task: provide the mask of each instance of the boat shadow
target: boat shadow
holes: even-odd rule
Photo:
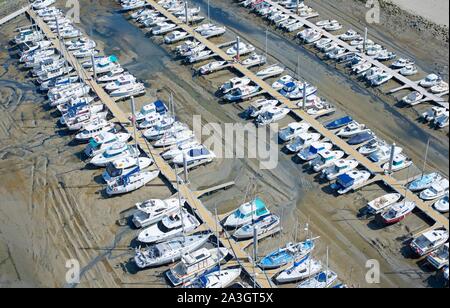
[[[367,225],[368,228],[373,231],[378,231],[386,228],[387,226],[383,223],[378,215],[376,216],[374,216],[373,219],[368,222]]]

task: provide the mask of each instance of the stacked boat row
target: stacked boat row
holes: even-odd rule
[[[362,54],[381,62],[391,61],[390,68],[404,76],[412,76],[419,72],[413,60],[405,58],[396,59],[398,55],[369,39],[364,42],[364,37],[352,28],[336,37],[358,51],[353,53],[344,47],[336,40],[324,36],[325,31],[330,32],[342,29],[342,25],[336,20],[321,20],[315,23],[316,27],[321,29],[306,28],[297,33],[296,37],[306,44],[312,44],[323,53],[326,59],[333,59],[347,65],[351,72],[359,76],[373,86],[379,86],[386,83],[393,78],[392,74],[382,69],[382,66],[373,66],[371,62],[363,58]],[[265,18],[279,28],[284,29],[288,32],[292,32],[305,26],[298,17],[307,18],[319,16],[302,2],[288,0],[272,4],[271,1],[246,0],[241,2],[242,5],[249,8],[257,14]],[[430,74],[418,82],[421,87],[433,94],[442,95],[448,94],[449,86],[438,74]],[[414,91],[402,98],[402,102],[408,105],[415,105],[423,101],[424,96],[422,92]],[[434,126],[439,129],[448,126],[448,109],[444,108],[443,114],[435,121]],[[281,9],[278,4],[289,10]]]

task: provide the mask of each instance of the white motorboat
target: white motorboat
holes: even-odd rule
[[[255,47],[249,44],[243,43],[245,42],[240,42],[238,47],[236,42],[233,46],[226,50],[226,54],[230,56],[237,56],[238,53],[238,51],[240,56],[251,53],[255,51]]]
[[[327,168],[331,166],[337,161],[341,159],[346,154],[342,151],[332,151],[327,150],[319,152],[318,157],[312,161],[309,162],[309,165],[313,168],[314,172],[321,172],[322,170]]]
[[[428,255],[426,259],[435,269],[440,270],[442,269],[449,264],[449,243],[447,243],[442,246]]]
[[[372,161],[381,165],[390,159],[391,151],[391,145],[382,145],[376,152],[370,155],[369,154],[369,159]],[[396,146],[394,149],[394,155],[402,154],[403,150],[401,147],[400,147]]]
[[[333,40],[329,38],[323,38],[321,39],[316,42],[315,42],[314,46],[320,50],[326,46],[333,42]]]
[[[436,129],[441,129],[449,126],[449,113],[448,111],[446,112],[440,116],[434,119],[434,125]]]
[[[350,29],[344,33],[340,35],[339,36],[340,39],[344,41],[352,41],[362,37],[355,31],[356,30]]]
[[[204,245],[208,240],[211,234],[207,233],[203,234],[176,237],[165,242],[157,244],[141,250],[137,250],[135,254],[134,261],[138,267],[142,269],[150,267],[155,267],[171,263],[180,260],[182,256],[198,249]]]
[[[296,100],[303,99],[305,92],[307,97],[315,95],[318,89],[314,86],[308,83],[299,82],[297,81],[293,81],[295,82],[290,82],[286,83],[284,87],[280,90],[280,94],[291,100]]]
[[[412,160],[411,160],[402,154],[399,154],[394,156],[394,161],[393,159],[392,167],[391,171],[396,172],[407,168],[413,164]],[[389,171],[391,166],[389,162],[388,162],[384,164],[382,168],[386,171]]]
[[[377,77],[382,73],[383,73],[383,70],[381,68],[375,67],[373,67],[364,73],[363,74],[364,78],[369,82],[370,82]]]
[[[368,61],[364,62],[363,62],[357,65],[352,68],[353,72],[358,75],[363,73],[369,70],[372,66],[372,64]]]
[[[399,69],[403,68],[407,66],[408,66],[416,64],[412,60],[404,58],[399,58],[398,60],[393,63],[392,63],[391,67],[395,69]]]
[[[206,147],[202,145],[197,147],[196,147],[189,150],[173,158],[173,163],[180,166],[184,166],[184,160],[188,166],[194,164],[198,162],[210,162],[216,158],[215,154],[211,151],[206,148]]]
[[[257,198],[249,202],[243,204],[236,210],[226,218],[223,224],[227,228],[238,228],[251,222],[257,220],[262,217],[269,215],[270,213],[265,203],[261,199]]]
[[[139,242],[151,244],[152,243],[163,242],[174,237],[180,236],[186,233],[194,231],[200,224],[198,220],[184,209],[182,211],[172,215],[164,217],[163,219],[156,224],[154,224],[140,232],[137,238]]]
[[[152,29],[152,34],[156,36],[157,35],[161,35],[165,33],[169,32],[175,28],[176,28],[176,24],[175,24],[168,22],[163,22],[158,24],[157,25],[157,26]]]
[[[257,76],[262,79],[266,79],[272,77],[274,77],[280,75],[284,72],[285,68],[284,67],[277,64],[275,64],[268,67],[257,72],[256,75]]]
[[[113,69],[105,75],[98,77],[97,82],[100,83],[108,83],[116,80],[124,76],[124,69],[120,66]]]
[[[144,186],[158,177],[160,172],[159,170],[155,171],[141,171],[138,166],[136,169],[125,175],[120,177],[114,182],[108,185],[106,189],[106,193],[111,196],[112,195],[117,195],[132,192]]]
[[[242,271],[240,267],[236,268],[228,269],[222,269],[206,273],[202,275],[193,281],[189,283],[189,288],[216,288],[214,289],[221,288],[225,288],[230,285],[233,281],[239,277]]]
[[[447,92],[447,94],[449,90],[449,86],[447,82],[441,81],[441,82],[437,84],[432,87],[431,87],[430,91],[435,94],[439,94]]]
[[[226,27],[218,26],[214,26],[212,27],[199,32],[202,37],[208,38],[220,36],[226,33],[227,30]]]
[[[95,48],[85,48],[83,47],[73,52],[73,56],[77,58],[84,58],[89,57],[93,55],[95,56],[96,55],[100,52],[99,51],[94,49]]]
[[[337,182],[331,186],[336,190],[338,194],[343,195],[357,187],[363,184],[369,180],[371,176],[371,173],[365,170],[361,171],[357,170],[353,170],[337,177]]]
[[[287,116],[291,110],[289,108],[285,107],[271,107],[266,111],[258,116],[255,121],[255,123],[259,126],[263,126],[268,125],[274,122],[281,120]]]
[[[262,236],[265,234],[270,232],[278,227],[280,223],[280,219],[278,216],[271,214],[264,216],[253,222],[245,225],[236,230],[233,234],[233,237],[238,240],[242,240],[252,238],[254,235],[255,228],[258,236]]]
[[[217,70],[223,66],[227,64],[227,62],[225,61],[214,61],[200,67],[197,71],[202,75],[205,75],[213,72]]]
[[[329,150],[333,147],[333,144],[328,142],[323,142],[317,141],[312,143],[309,147],[305,148],[298,153],[297,155],[301,160],[306,161],[310,161],[318,157],[320,151]]]
[[[155,148],[156,147],[166,147],[174,145],[178,143],[183,142],[189,140],[193,140],[195,137],[194,133],[190,130],[183,130],[185,131],[181,131],[174,133],[169,134],[160,139],[154,143]]]
[[[74,28],[70,29],[66,29],[59,32],[60,37],[63,39],[67,39],[76,38],[82,36],[82,34],[81,30]]]
[[[70,122],[66,122],[65,124],[69,130],[74,131],[80,130],[84,128],[85,126],[97,121],[105,120],[108,114],[108,112],[102,112],[94,114],[92,114],[89,112],[84,114],[83,114],[72,119],[70,119]]]
[[[161,156],[166,160],[171,160],[177,156],[183,153],[199,146],[200,144],[198,141],[194,140],[190,141],[189,139],[188,141],[182,142],[176,145],[161,153]]]
[[[385,50],[386,49],[382,46],[378,44],[376,44],[369,46],[366,50],[366,54],[371,57],[375,57],[381,53],[381,52]]]
[[[145,170],[153,164],[153,159],[147,157],[125,156],[126,157],[119,158],[112,161],[107,164],[105,170],[102,174],[103,180],[108,184],[114,183],[118,179],[122,176],[124,176],[128,174],[137,168],[141,170]],[[119,143],[117,142],[111,146],[112,147],[117,144]]]
[[[223,94],[226,94],[238,88],[243,87],[249,85],[251,81],[250,78],[246,77],[234,77],[227,82],[222,85],[219,89]]]
[[[265,64],[267,60],[265,56],[256,54],[257,53],[252,53],[247,59],[243,60],[241,64],[246,67],[249,68],[254,66],[261,65]]]
[[[402,98],[402,100],[405,104],[410,105],[412,105],[419,102],[419,101],[423,99],[424,95],[421,92],[415,91],[412,92]]]
[[[339,58],[345,54],[347,50],[343,47],[338,47],[333,50],[325,54],[325,57],[329,59],[337,59]]]
[[[424,121],[429,122],[431,122],[435,119],[446,113],[447,109],[444,107],[440,107],[434,106],[436,107],[432,107],[422,114],[421,117]]]
[[[195,53],[194,53],[185,59],[186,62],[190,64],[211,58],[213,54],[211,50],[202,50]]]
[[[160,139],[165,135],[172,133],[176,133],[178,132],[187,130],[189,128],[185,124],[177,121],[173,123],[173,118],[169,118],[169,120],[163,119],[158,124],[147,130],[143,133],[144,137],[151,141],[159,140]]]
[[[218,248],[210,249],[202,248],[202,249],[183,255],[180,262],[165,273],[172,285],[177,286],[187,283],[192,280],[198,277],[210,269],[222,262],[229,253],[228,248]]]
[[[75,138],[77,141],[86,142],[100,134],[105,132],[109,132],[114,128],[114,124],[109,122],[105,120],[101,120],[87,125],[83,127],[83,131],[82,129],[78,134],[76,134]],[[101,105],[102,107],[103,109],[103,105]]]
[[[75,75],[76,76],[66,76],[55,78],[41,84],[40,83],[39,89],[42,91],[47,91],[52,88],[57,88],[66,86],[70,84],[75,83],[79,81],[79,77]]]
[[[187,37],[188,33],[183,31],[180,31],[176,30],[169,34],[164,37],[164,41],[166,44],[170,44],[181,41],[182,40]]]
[[[305,122],[305,123],[294,122],[289,124],[286,128],[280,130],[278,134],[280,139],[284,142],[290,141],[291,140],[298,136],[307,132],[311,126],[310,124]]]
[[[441,180],[434,182],[432,186],[429,188],[425,190],[420,193],[419,197],[424,200],[434,200],[442,197],[448,192],[449,188],[449,180],[445,178],[442,178]]]
[[[315,289],[323,288],[327,288],[331,286],[337,279],[338,278],[337,274],[332,271],[328,270],[327,271],[323,271],[318,273],[313,277],[306,280],[300,283],[297,287],[298,288]]]
[[[136,77],[130,74],[125,74],[121,76],[120,76],[114,81],[107,83],[104,87],[106,91],[110,92],[118,90],[122,88],[131,84],[136,83]]]
[[[280,90],[282,89],[289,83],[295,82],[295,80],[292,76],[288,75],[284,75],[286,76],[283,76],[272,84],[272,88],[273,88],[276,90]]]
[[[234,89],[229,92],[224,96],[224,100],[231,102],[242,100],[250,96],[259,92],[260,90],[260,86],[247,85],[246,86],[242,86]]]
[[[120,99],[120,98],[124,98],[126,97],[139,95],[145,93],[146,91],[145,87],[143,83],[129,83],[129,84],[122,86],[118,89],[111,92],[110,95],[112,97]]]
[[[383,49],[379,54],[375,56],[375,59],[379,61],[389,61],[395,59],[397,56],[395,52],[392,52],[385,49]]]
[[[383,141],[378,139],[373,139],[364,145],[359,148],[358,151],[361,154],[365,156],[368,156],[376,152],[380,149],[381,145],[382,146],[387,144]]]
[[[446,243],[449,237],[448,231],[444,229],[431,230],[424,233],[419,236],[413,240],[410,244],[412,251],[417,255],[421,257],[426,255],[437,249]]]
[[[343,26],[338,22],[336,21],[334,22],[332,22],[327,25],[324,26],[324,29],[327,31],[331,31],[329,32],[336,31],[342,29]]]
[[[108,148],[117,143],[123,143],[127,142],[130,138],[130,134],[126,133],[114,133],[109,131],[105,131],[100,133],[91,139],[85,149],[84,152],[86,156],[91,158],[104,152]]]
[[[436,85],[442,81],[442,78],[439,76],[435,74],[428,74],[424,79],[420,81],[419,85],[426,88],[430,88]]]
[[[434,209],[441,213],[448,213],[449,211],[449,195],[447,191],[447,194],[443,197],[437,201],[433,204]]]
[[[316,26],[322,28],[330,24],[335,23],[338,21],[336,20],[332,20],[326,19],[328,20],[322,20],[315,23]]]
[[[170,199],[163,200],[159,199],[152,199],[141,202],[136,204],[137,211],[133,214],[132,221],[136,228],[144,228],[160,221],[166,216],[170,216],[176,212],[184,205],[185,201],[177,198]]]
[[[351,138],[351,137],[360,133],[361,133],[369,131],[365,124],[361,124],[355,121],[353,121],[353,122],[349,124],[336,133],[336,135],[341,137],[342,138]]]
[[[359,162],[353,159],[340,159],[336,161],[332,164],[334,165],[323,170],[321,176],[326,178],[329,181],[335,180],[336,178],[357,168],[359,164]]]
[[[394,204],[395,204],[400,200],[401,196],[401,194],[397,193],[390,193],[392,194],[387,194],[377,198],[367,203],[367,211],[369,214],[376,215],[381,213]]]
[[[394,77],[391,74],[387,73],[381,73],[373,79],[371,81],[371,85],[374,86],[379,86],[385,83],[386,83]]]
[[[302,258],[293,262],[293,265],[288,268],[284,270],[278,275],[276,276],[275,280],[279,283],[289,283],[299,281],[305,279],[318,273],[322,269],[322,265],[320,261],[314,259],[309,255],[307,255]]]
[[[117,143],[109,148],[103,153],[93,157],[90,162],[92,164],[99,167],[105,167],[109,163],[119,159],[130,157],[138,157],[140,153],[138,149],[125,143]]]
[[[44,9],[52,5],[57,1],[55,0],[35,0],[31,5],[34,10],[39,10]]]
[[[400,70],[400,74],[404,76],[410,76],[414,75],[418,73],[418,70],[416,66],[414,65],[407,65]]]
[[[164,102],[160,100],[158,100],[154,102],[149,104],[144,105],[136,114],[135,117],[136,121],[140,122],[146,119],[150,118],[154,118],[157,114],[162,115],[164,115],[168,110],[168,109]]]
[[[286,149],[290,152],[292,153],[296,153],[311,145],[314,142],[318,141],[321,137],[322,136],[318,133],[311,133],[305,132],[295,137],[292,141],[292,142],[287,145],[286,144]]]
[[[416,205],[414,202],[406,199],[404,199],[404,200],[393,205],[381,214],[381,218],[384,223],[388,225],[390,224],[394,224],[401,221],[411,214],[414,209],[415,209]]]

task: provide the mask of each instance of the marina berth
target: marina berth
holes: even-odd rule
[[[138,203],[135,204],[137,211],[133,214],[132,221],[136,228],[144,228],[148,226],[158,222],[166,216],[173,214],[178,211],[184,204],[186,200],[181,200],[181,201],[177,198],[170,199],[163,200],[157,199],[153,199]]]
[[[223,223],[226,228],[238,228],[253,221],[270,214],[270,212],[265,203],[261,199],[257,198],[249,202],[243,204],[225,219]]]
[[[146,157],[137,157],[134,155],[130,156],[127,156],[120,158],[115,159],[111,162],[106,165],[105,170],[102,174],[102,178],[107,184],[111,184],[121,177],[128,174],[137,168],[144,170],[151,166],[154,162],[152,158]],[[121,146],[121,142],[116,142],[112,144],[111,148],[115,146]]]

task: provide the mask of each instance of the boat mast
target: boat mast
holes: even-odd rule
[[[215,215],[216,239],[217,249],[219,253],[220,251],[220,241],[219,237],[220,237],[218,225],[217,205],[218,204],[215,204]],[[220,278],[221,270],[221,265],[219,260],[218,264],[219,270],[219,276]]]
[[[422,170],[422,179],[423,177],[425,172],[428,156],[429,149],[430,143],[430,139],[432,138],[428,138],[427,143],[425,154],[423,167]]]
[[[132,123],[133,127],[135,144],[136,156],[136,162],[139,166],[138,156],[139,158],[138,149],[137,131],[136,126],[136,116],[135,101],[134,96],[131,96],[131,103],[132,119]]]
[[[326,286],[328,286],[328,280],[329,264],[329,248],[327,245],[326,256],[326,274],[325,272],[326,276]]]

